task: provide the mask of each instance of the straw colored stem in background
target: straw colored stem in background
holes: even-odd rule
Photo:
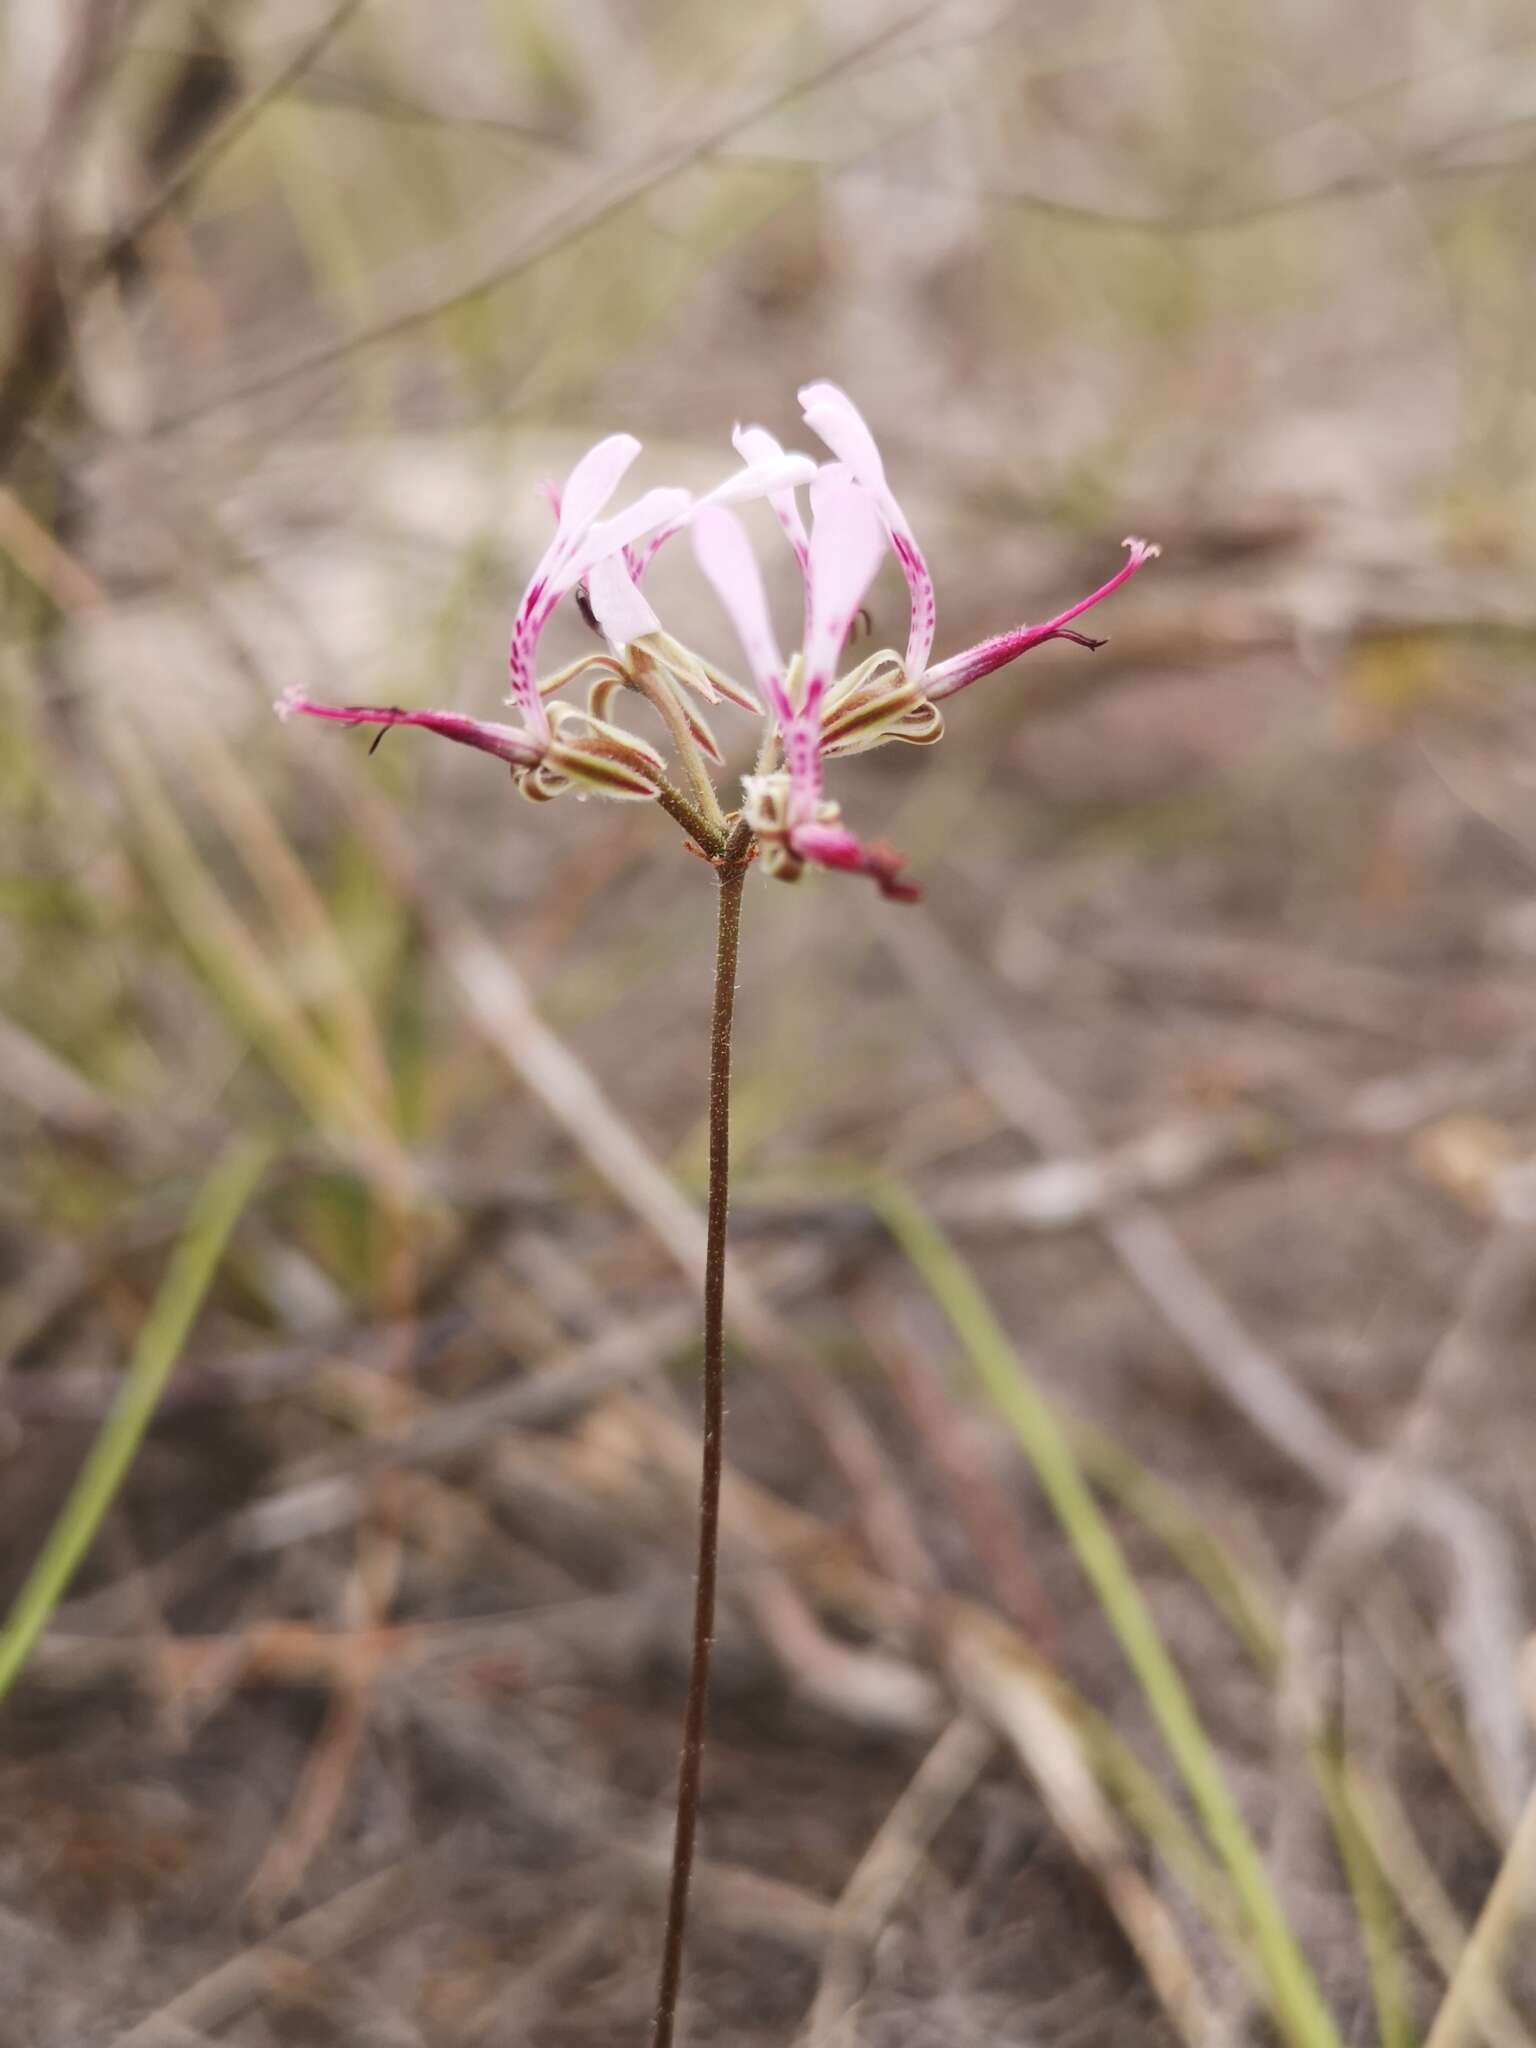
[[[993,1729],[964,1711],[950,1720],[881,1824],[845,1886],[830,1918],[816,1997],[798,2039],[799,2048],[836,2048],[857,2038],[855,2006],[870,1954],[941,1828],[973,1788],[997,1747]]]
[[[1529,1793],[1518,1826],[1429,2033],[1425,2048],[1458,2048],[1487,2036],[1483,2017],[1490,1991],[1498,1991],[1501,1969],[1519,1930],[1536,1919],[1536,1792]]]

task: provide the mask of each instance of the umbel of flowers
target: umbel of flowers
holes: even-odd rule
[[[454,711],[325,705],[292,689],[276,709],[358,725],[419,726],[508,762],[515,785],[531,800],[548,800],[573,787],[623,799],[654,801],[717,834],[743,816],[767,874],[789,882],[811,864],[870,876],[888,897],[912,901],[918,894],[894,849],[855,837],[824,790],[824,762],[893,741],[929,746],[944,735],[943,701],[1047,640],[1066,639],[1091,649],[1102,644],[1072,626],[1159,552],[1134,537],[1120,571],[1082,600],[1039,625],[1020,624],[935,664],[936,595],[925,557],[890,485],[874,438],[852,401],[836,385],[818,381],[799,392],[806,425],[833,459],[788,452],[761,426],[737,427],[732,439],[742,466],[702,497],[677,488],[653,488],[616,513],[607,509],[641,447],[631,435],[610,435],[582,456],[561,488],[548,487],[556,529],[517,608],[510,641],[510,720],[490,723]],[[750,688],[666,632],[642,589],[656,552],[684,531],[740,642]],[[799,645],[785,658],[773,623],[753,546],[732,505],[766,499],[800,568],[803,598]],[[909,591],[911,617],[904,651],[886,648],[842,669],[849,634],[887,549],[896,555]],[[726,758],[696,702],[732,704],[764,721],[755,771],[743,777],[740,810],[723,811],[710,775]],[[565,598],[571,598],[602,643],[561,670],[539,677],[535,661],[543,629]],[[627,691],[645,697],[663,718],[675,759],[619,722],[614,714]],[[559,694],[585,682],[584,706]]]

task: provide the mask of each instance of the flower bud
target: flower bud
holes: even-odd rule
[[[645,741],[622,728],[570,705],[552,707],[556,734],[546,760],[556,773],[610,797],[641,800],[653,798],[665,777],[665,762],[659,753]]]
[[[932,744],[943,736],[943,715],[922,695],[920,684],[911,680],[893,655],[885,652],[851,673],[830,696],[822,721],[822,753],[824,757],[846,756],[896,739],[915,744]]]

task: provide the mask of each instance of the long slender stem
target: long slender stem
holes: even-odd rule
[[[709,1170],[704,1297],[703,1420],[697,1568],[691,1656],[679,1769],[673,1859],[651,2048],[672,2048],[697,1824],[715,1609],[724,1421],[724,1307],[729,1175],[729,1106],[732,1033],[741,908],[751,830],[740,822],[729,836],[719,864],[717,943],[709,1070]]]

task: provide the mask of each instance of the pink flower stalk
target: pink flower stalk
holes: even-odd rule
[[[541,747],[521,728],[480,721],[451,711],[425,710],[411,711],[390,707],[324,705],[308,699],[297,686],[288,689],[275,706],[278,716],[286,720],[295,712],[352,725],[372,724],[385,728],[396,725],[418,726],[503,759],[515,768],[535,768],[543,756]]]
[[[884,846],[865,847],[838,822],[838,808],[823,797],[823,760],[895,739],[926,745],[943,735],[940,700],[1047,640],[1066,637],[1090,648],[1103,644],[1071,629],[1070,622],[1102,600],[1159,551],[1143,541],[1129,542],[1132,557],[1117,575],[1086,599],[1040,626],[1022,626],[930,668],[937,613],[933,581],[915,534],[889,483],[874,436],[850,399],[834,384],[818,381],[800,390],[805,420],[837,459],[819,471],[811,489],[813,524],[807,533],[792,486],[769,493],[770,502],[800,564],[804,583],[803,648],[786,670],[775,641],[755,557],[740,525],[719,504],[697,512],[690,521],[701,566],[732,621],[754,677],[768,700],[783,751],[784,771],[747,778],[747,810],[771,873],[793,880],[807,861],[871,875],[886,894],[908,899],[918,892],[899,877],[901,858]],[[887,544],[896,555],[908,585],[910,613],[905,657],[883,650],[838,682],[836,672],[850,627]],[[766,464],[780,451],[763,429],[737,429],[736,445],[745,458]]]
[[[923,690],[928,701],[935,702],[954,693],[1050,639],[1068,639],[1092,651],[1107,643],[1070,629],[1070,622],[1107,597],[1162,551],[1156,544],[1129,535],[1122,544],[1129,552],[1129,559],[1110,579],[1078,603],[1038,627],[1025,625],[983,641],[927,671],[923,678]]]

